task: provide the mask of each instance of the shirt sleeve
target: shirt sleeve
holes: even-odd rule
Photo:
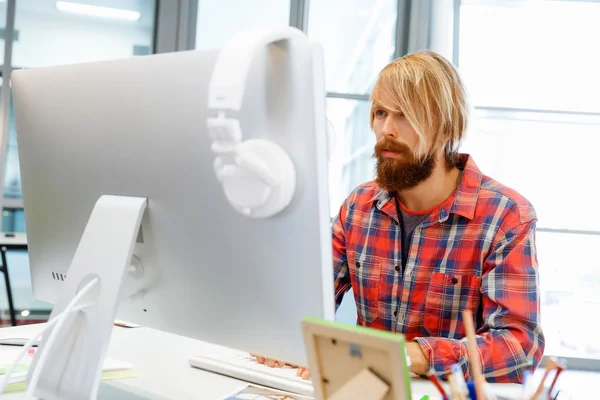
[[[538,269],[535,240],[535,221],[520,224],[504,233],[500,231],[492,252],[485,261],[481,289],[482,296],[483,324],[477,331],[476,339],[484,377],[490,382],[521,382],[525,371],[535,369],[541,360],[545,342],[540,321],[540,297]],[[458,340],[441,338],[415,338],[437,375],[444,376],[450,372],[452,364],[457,363],[462,367],[466,377],[469,377],[466,338]]]
[[[345,293],[351,288],[351,282],[349,272],[346,250],[345,223],[347,207],[346,201],[341,207],[337,216],[333,219],[332,226],[333,265],[334,271],[334,287],[336,310],[336,312],[341,303]]]

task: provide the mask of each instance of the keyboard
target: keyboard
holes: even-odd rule
[[[259,363],[247,353],[230,350],[226,351],[194,357],[189,360],[189,364],[193,367],[227,376],[255,384],[300,395],[313,397],[313,389],[312,382],[304,379],[296,375],[296,369],[288,366],[281,368],[272,368]]]

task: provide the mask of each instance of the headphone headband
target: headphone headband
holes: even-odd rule
[[[247,76],[256,52],[261,48],[270,44],[295,38],[307,39],[304,33],[296,28],[286,27],[267,28],[263,27],[249,32],[240,33],[231,38],[222,49],[218,57],[209,86],[209,92],[208,109],[240,111],[242,104]]]

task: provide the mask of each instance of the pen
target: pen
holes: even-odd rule
[[[470,400],[478,400],[477,397],[474,382],[471,380],[469,380],[466,382],[469,393]]]
[[[427,374],[428,377],[436,387],[442,396],[443,398],[448,399],[448,397],[445,391],[441,385],[438,379],[433,370],[431,368]]]
[[[485,400],[484,388],[485,382],[481,369],[481,365],[475,339],[475,331],[473,317],[469,310],[464,310],[462,313],[464,326],[467,339],[467,347],[469,359],[469,364],[471,368],[471,375],[474,382],[477,398],[480,400]]]
[[[552,357],[554,358],[549,358],[546,363],[545,370],[544,374],[536,390],[533,395],[532,394],[531,400],[536,400],[542,392],[544,387],[545,380],[546,380],[548,376],[550,371],[557,367],[557,363],[556,358]]]
[[[556,367],[556,373],[553,379],[549,389],[549,393],[551,394],[556,383],[561,372],[565,369],[565,365],[561,363],[558,363]]]

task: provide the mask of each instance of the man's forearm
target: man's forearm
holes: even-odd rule
[[[493,382],[512,382],[521,383],[524,371],[534,369],[540,361],[542,354],[541,348],[535,345],[534,341],[519,340],[507,329],[496,329],[481,334],[476,337],[478,347],[481,358],[482,371],[487,380]],[[444,376],[450,373],[452,364],[456,363],[460,365],[466,377],[469,377],[468,367],[469,363],[465,339],[460,340],[434,337],[415,338],[428,362],[438,375]],[[525,348],[522,344],[528,344]]]

